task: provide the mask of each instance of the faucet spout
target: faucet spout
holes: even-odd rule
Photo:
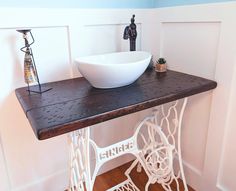
[[[131,19],[131,23],[130,25],[125,27],[124,33],[123,35],[123,39],[127,40],[128,38],[130,41],[130,51],[135,51],[136,49],[136,41],[137,35],[136,24],[134,23],[135,21],[135,15],[133,15]]]

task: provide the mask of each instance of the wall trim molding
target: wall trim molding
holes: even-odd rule
[[[8,191],[6,190],[10,190],[11,187],[9,174],[7,165],[6,160],[6,158],[2,142],[1,133],[0,131],[0,164],[2,167],[0,171],[0,177],[1,181],[0,190],[2,189]]]
[[[31,182],[19,187],[12,189],[12,191],[28,191],[32,190],[36,191],[41,190],[46,187],[46,185],[59,185],[58,182],[61,182],[61,178],[64,177],[68,177],[68,183],[69,181],[68,169],[64,169],[56,172],[52,174],[41,178],[35,181]],[[58,190],[65,190],[68,187],[64,187],[62,188]],[[57,190],[59,189],[50,189],[53,190]],[[54,187],[57,188],[56,186]],[[49,183],[50,181],[50,184]]]

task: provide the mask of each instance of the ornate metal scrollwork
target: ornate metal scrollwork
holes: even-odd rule
[[[175,182],[177,190],[179,191],[179,184],[178,179],[182,178],[185,190],[188,191],[183,169],[180,143],[181,139],[181,127],[184,110],[187,102],[187,98],[185,98],[180,109],[178,109],[180,100],[170,104],[160,106],[155,109],[152,116],[145,118],[138,126],[133,136],[125,140],[103,148],[98,147],[94,141],[89,138],[89,128],[84,129],[71,133],[69,137],[71,154],[70,167],[71,171],[70,186],[70,191],[92,191],[96,176],[99,170],[103,164],[124,154],[129,153],[133,154],[136,158],[130,167],[126,170],[125,174],[128,178],[125,181],[106,191],[139,191],[139,188],[135,185],[130,176],[131,171],[136,168],[140,171],[144,169],[148,177],[148,181],[146,184],[145,191],[148,191],[150,184],[158,183],[162,185],[163,189],[167,191],[171,191],[171,184]],[[90,144],[93,148],[96,159],[95,167],[92,173],[90,167],[90,152],[89,150]],[[178,164],[179,168],[174,168],[174,160],[178,158]]]

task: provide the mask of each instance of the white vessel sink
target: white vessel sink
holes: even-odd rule
[[[76,59],[80,73],[90,82],[93,87],[100,88],[113,88],[125,86],[130,84],[137,80],[144,72],[149,64],[150,63],[151,55],[150,53],[142,51],[134,51],[130,52],[122,52],[99,55],[83,57]]]

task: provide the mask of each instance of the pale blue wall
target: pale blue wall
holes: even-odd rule
[[[206,3],[224,2],[231,1],[236,1],[234,0],[56,0],[4,0],[0,0],[0,7],[18,7],[51,8],[148,8],[176,6],[183,5],[201,4]]]
[[[223,2],[236,1],[234,0],[156,0],[155,7],[169,7],[173,6],[188,5],[199,4],[212,3]]]
[[[28,7],[57,8],[151,8],[155,7],[156,1],[157,0],[0,0],[0,6],[3,7]]]

